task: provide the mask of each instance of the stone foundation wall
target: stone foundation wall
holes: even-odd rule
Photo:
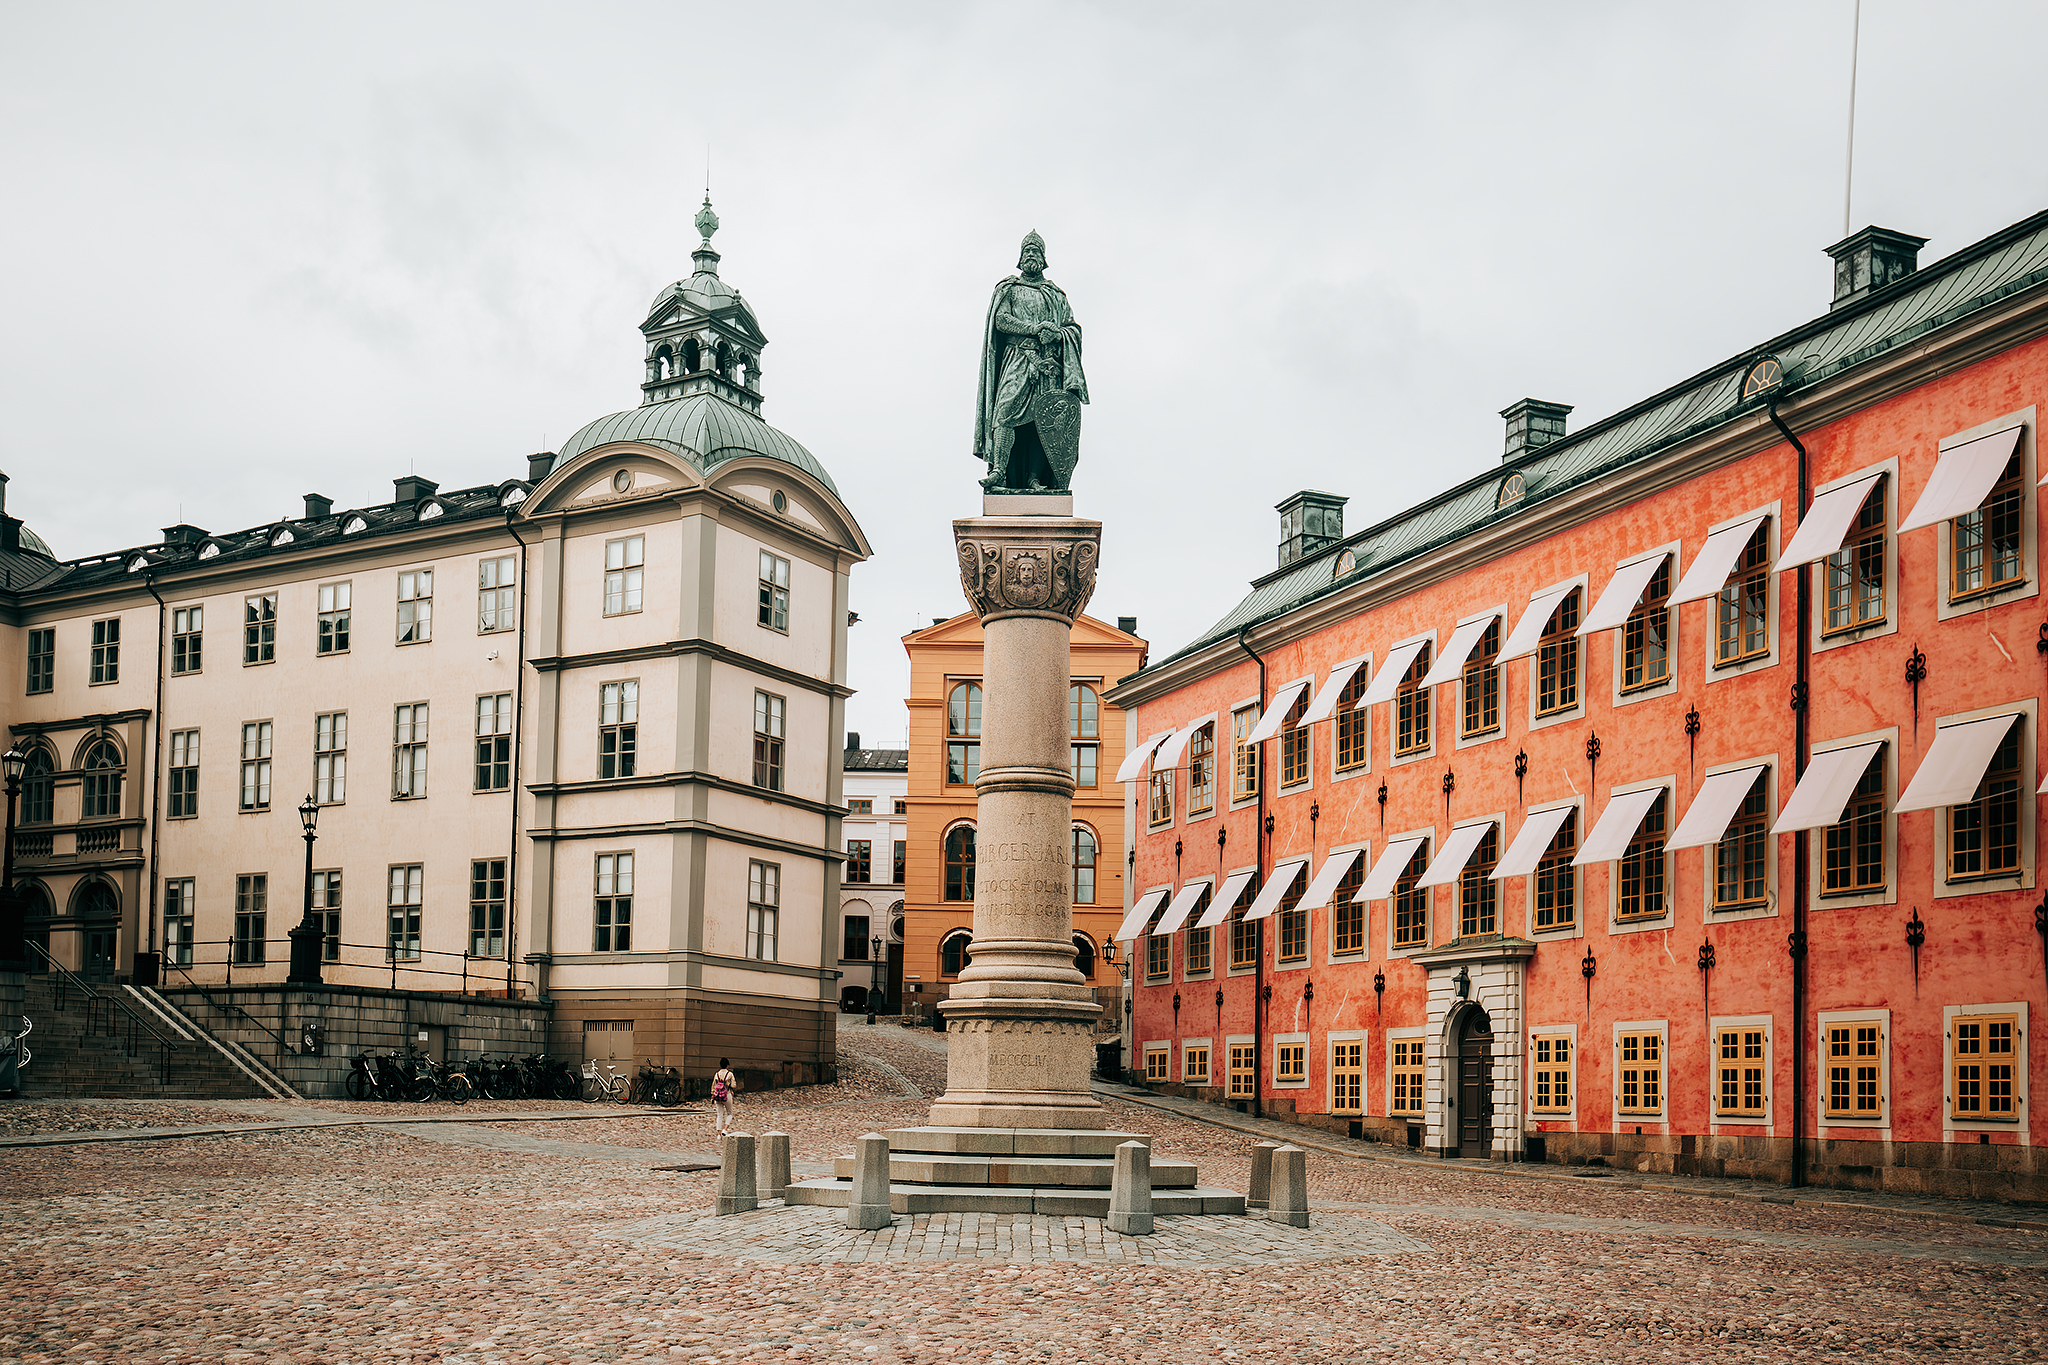
[[[746,1092],[836,1081],[837,1001],[803,1004],[701,992],[668,993],[591,991],[555,995],[553,1033],[549,1050],[580,1064],[585,1055],[585,1024],[592,1020],[631,1021],[633,1061],[677,1067],[684,1075],[686,1097],[705,1098],[720,1057],[728,1057]]]

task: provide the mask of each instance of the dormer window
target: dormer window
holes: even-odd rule
[[[343,534],[348,535],[359,533],[367,529],[367,523],[365,519],[359,516],[350,516],[344,521]]]
[[[423,503],[417,515],[417,520],[424,521],[439,518],[444,512],[445,506],[436,500]]]
[[[1356,554],[1348,548],[1340,552],[1337,559],[1334,574],[1334,578],[1343,578],[1356,570]]]
[[[508,508],[519,504],[526,500],[529,490],[519,485],[515,485],[504,491],[499,500],[501,507]]]
[[[292,543],[295,538],[292,532],[287,528],[281,528],[272,535],[269,542],[273,547],[286,545]]]
[[[1504,478],[1497,489],[1496,508],[1503,508],[1521,499],[1526,494],[1526,481],[1523,473],[1515,472]]]
[[[199,550],[198,559],[207,560],[218,556],[221,552],[221,545],[217,542],[208,542]]]
[[[137,555],[127,564],[127,572],[132,573],[141,571],[149,567],[150,562],[145,555]]]

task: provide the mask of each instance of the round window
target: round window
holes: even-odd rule
[[[1354,552],[1348,548],[1340,552],[1335,565],[1334,577],[1341,578],[1348,575],[1356,569],[1356,557]]]
[[[1497,491],[1496,507],[1503,507],[1520,500],[1526,492],[1526,481],[1523,473],[1515,472],[1502,481]]]
[[[786,511],[787,505],[787,499],[783,491],[777,490],[771,494],[771,504],[778,513]]]
[[[612,486],[616,492],[622,493],[628,491],[633,486],[634,480],[633,473],[627,469],[620,469],[612,476]]]

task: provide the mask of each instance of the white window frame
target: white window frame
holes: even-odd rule
[[[1537,877],[1534,871],[1524,875],[1524,929],[1526,937],[1540,942],[1584,938],[1587,914],[1587,868],[1579,866],[1576,870],[1574,893],[1576,901],[1573,927],[1569,931],[1552,928],[1539,928],[1535,923],[1535,896]],[[1524,808],[1524,821],[1542,813],[1568,807],[1576,811],[1575,821],[1578,839],[1582,842],[1589,830],[1585,799],[1574,796],[1569,798],[1538,803]],[[1503,855],[1511,840],[1502,846]],[[1540,941],[1535,938],[1539,933],[1543,936]]]
[[[1809,904],[1815,911],[1897,904],[1899,883],[1899,817],[1892,809],[1902,790],[1899,783],[1899,732],[1896,726],[1891,728],[1813,742],[1811,752],[1814,757],[1837,750],[1875,742],[1885,744],[1879,758],[1884,765],[1885,785],[1883,836],[1886,876],[1885,886],[1876,891],[1836,895],[1825,894],[1825,827],[1810,831],[1809,882]]]
[[[1580,1043],[1577,1023],[1527,1027],[1525,1042],[1524,1065],[1524,1103],[1526,1115],[1535,1122],[1576,1124],[1578,1118],[1580,1089]],[[1536,1041],[1538,1037],[1567,1039],[1571,1052],[1567,1067],[1570,1104],[1561,1110],[1538,1110],[1535,1106]]]
[[[1235,779],[1237,746],[1235,728],[1236,715],[1249,708],[1253,713],[1248,731],[1256,727],[1264,712],[1263,698],[1252,696],[1232,703],[1224,713],[1230,724],[1227,728],[1219,723],[1219,751],[1232,765],[1227,787],[1218,804],[1231,811],[1257,806],[1261,792],[1278,790],[1268,785],[1272,775],[1266,770],[1263,753],[1259,754],[1258,790],[1248,797],[1238,798]],[[1262,746],[1250,746],[1256,753]]]
[[[1194,812],[1192,774],[1188,773],[1188,793],[1182,813],[1182,824],[1189,825],[1214,818],[1227,804],[1228,798],[1224,791],[1221,769],[1223,759],[1231,757],[1227,736],[1220,746],[1212,745],[1210,759],[1213,768],[1209,809],[1198,813]],[[1106,741],[1098,741],[1097,771],[1099,788],[1113,786],[1114,768],[1105,770],[1102,754],[1107,748]],[[1205,724],[1216,727],[1212,733],[1220,733],[1224,728],[1214,712],[1188,722],[1190,727],[1197,730]],[[1100,702],[1101,683],[1076,678],[1073,682],[1092,686],[1097,691],[1099,711],[1107,711],[1107,705]],[[1187,754],[1191,753],[1193,736],[1183,754],[1183,771]],[[1098,732],[1104,728],[1098,720]]]
[[[1432,1083],[1428,1043],[1429,1028],[1423,1026],[1398,1028],[1385,1031],[1382,1052],[1383,1069],[1382,1116],[1417,1125],[1424,1124],[1430,1112]],[[1391,1107],[1394,1090],[1395,1043],[1418,1043],[1422,1045],[1423,1059],[1419,1069],[1421,1097],[1419,1107],[1412,1111],[1394,1112]]]
[[[2036,762],[2039,699],[2031,697],[2015,702],[1935,717],[1935,727],[2008,714],[2022,714],[2025,731],[2018,746],[2020,759],[2019,812],[2021,864],[2017,874],[1950,882],[1947,872],[1950,846],[1952,807],[1939,807],[1932,812],[1935,835],[1932,897],[1938,900],[2003,891],[2031,890],[2036,886],[2037,808],[2036,785],[2040,778]]]
[[[1144,1080],[1149,1084],[1154,1082],[1173,1083],[1173,1048],[1170,1040],[1153,1040],[1143,1043],[1141,1053]],[[1159,1077],[1152,1076],[1152,1059],[1156,1057],[1161,1058]]]
[[[603,618],[637,613],[644,609],[645,589],[645,534],[638,533],[605,540],[601,590]],[[612,563],[614,546],[619,548],[620,563],[615,567]],[[637,552],[637,559],[630,557]],[[615,597],[619,605],[613,605]]]
[[[1310,1067],[1311,1037],[1307,1031],[1273,1034],[1270,1051],[1268,1085],[1277,1090],[1305,1090],[1309,1087],[1313,1069]],[[1298,1079],[1282,1079],[1279,1060],[1281,1047],[1299,1047],[1302,1051],[1302,1076]]]
[[[395,594],[394,643],[401,647],[431,642],[433,638],[434,565],[397,572],[394,576]],[[409,625],[400,619],[408,605],[412,607],[413,619]],[[411,579],[414,594],[409,597],[405,595],[407,579]],[[404,638],[408,628],[414,633],[411,639]],[[421,603],[425,604],[425,615],[421,615]]]
[[[1541,639],[1540,633],[1538,643],[1524,659],[1526,663],[1525,689],[1526,729],[1531,731],[1583,720],[1586,712],[1587,690],[1588,637],[1579,637],[1579,651],[1577,700],[1574,705],[1549,715],[1539,716],[1537,710],[1539,691]],[[1581,621],[1593,604],[1588,574],[1583,573],[1549,585],[1532,596],[1562,588],[1567,596],[1574,587],[1579,591]],[[1519,605],[1524,611],[1528,608],[1525,600]],[[1551,606],[1553,613],[1563,599]]]
[[[1309,791],[1315,784],[1315,747],[1312,725],[1299,725],[1291,728],[1304,734],[1304,741],[1309,745],[1301,780],[1285,787],[1279,786],[1283,765],[1284,736],[1292,731],[1283,725],[1268,742],[1273,745],[1271,755],[1276,784],[1274,795],[1293,795]],[[1304,710],[1312,703],[1315,684],[1315,673],[1311,673],[1305,677],[1290,679],[1276,688],[1276,692],[1300,684],[1304,687],[1299,697],[1288,706],[1290,712],[1298,705]]]
[[[1215,1052],[1208,1037],[1181,1039],[1180,1048],[1180,1064],[1178,1080],[1182,1084],[1214,1088],[1216,1075]],[[1189,1052],[1198,1049],[1206,1053],[1207,1069],[1205,1076],[1198,1080],[1187,1075],[1187,1060]]]
[[[1716,854],[1718,842],[1700,847],[1702,905],[1707,923],[1713,925],[1740,922],[1751,919],[1779,917],[1781,902],[1781,861],[1791,858],[1790,840],[1769,832],[1782,808],[1779,755],[1772,753],[1709,766],[1702,776],[1710,777],[1718,773],[1762,766],[1766,766],[1765,781],[1766,898],[1763,906],[1722,911],[1714,908],[1717,879]],[[1676,820],[1669,824],[1675,830]]]
[[[1684,604],[1668,604],[1670,663],[1664,683],[1628,692],[1623,692],[1626,621],[1604,633],[1610,636],[1611,706],[1618,708],[1667,697],[1677,689],[1682,662],[1681,643],[1683,634],[1681,626]],[[1682,540],[1673,540],[1661,546],[1649,548],[1617,562],[1616,571],[1645,560],[1668,556],[1670,591],[1675,595],[1686,567]]]
[[[1767,557],[1765,638],[1769,644],[1764,654],[1742,662],[1724,664],[1718,663],[1718,594],[1701,600],[1708,604],[1707,631],[1703,645],[1703,681],[1709,685],[1776,666],[1781,660],[1783,616],[1786,609],[1781,599],[1788,585],[1781,581],[1789,576],[1779,571],[1783,524],[1781,501],[1775,500],[1709,526],[1707,534],[1761,517],[1767,519],[1765,531]],[[1674,661],[1673,678],[1678,674]]]
[[[1359,766],[1347,769],[1338,769],[1338,712],[1334,711],[1329,719],[1328,741],[1325,747],[1327,752],[1327,781],[1336,782],[1356,779],[1372,772],[1374,766],[1373,757],[1374,728],[1372,724],[1373,708],[1368,707],[1357,712],[1364,727],[1365,759]],[[1359,666],[1354,674],[1354,679],[1362,675],[1369,686],[1374,666],[1374,655],[1369,651],[1364,655],[1342,660],[1331,666],[1330,672],[1355,663]]]
[[[1892,1016],[1889,1008],[1869,1008],[1819,1012],[1816,1017],[1816,1042],[1818,1051],[1816,1110],[1818,1127],[1823,1134],[1831,1128],[1890,1134],[1894,1113],[1892,1095]],[[1829,1055],[1828,1031],[1832,1026],[1866,1024],[1875,1023],[1879,1029],[1879,1090],[1880,1118],[1874,1122],[1860,1122],[1831,1117],[1827,1107]]]
[[[1952,521],[1939,522],[1935,528],[1937,545],[1936,592],[1937,620],[1944,621],[2039,595],[2038,534],[2039,471],[2035,443],[2037,406],[2030,406],[1939,439],[1938,449],[1942,451],[2017,425],[2022,428],[2016,452],[2021,457],[2023,580],[2006,588],[1974,596],[1958,603],[1950,599]]]
[[[1447,687],[1454,699],[1452,721],[1453,751],[1462,750],[1504,740],[1508,734],[1510,713],[1506,673],[1510,660],[1500,660],[1497,654],[1495,664],[1498,693],[1498,721],[1492,729],[1467,737],[1463,729],[1465,668],[1462,664],[1458,675]],[[1475,620],[1491,616],[1495,620],[1499,643],[1504,646],[1514,623],[1510,613],[1510,604],[1503,602],[1485,610],[1471,613],[1457,620],[1453,630]]]
[[[2020,1142],[2026,1143],[2032,1130],[2028,1106],[2031,1063],[2028,1001],[1945,1005],[1942,1018],[1942,1047],[1941,1108],[1944,1140],[1952,1140],[1951,1133],[2017,1133]],[[2015,1055],[2014,1118],[2010,1120],[1957,1119],[1953,1105],[1954,1025],[1958,1017],[2015,1015]]]
[[[1334,891],[1331,900],[1321,910],[1325,920],[1324,946],[1324,961],[1326,965],[1359,963],[1371,960],[1372,902],[1359,902],[1364,917],[1362,947],[1355,952],[1345,952],[1340,956],[1334,946],[1334,934],[1338,895]],[[1326,851],[1325,860],[1357,849],[1360,862],[1365,872],[1369,873],[1374,853],[1370,841],[1356,841],[1335,846]],[[1309,928],[1313,936],[1313,922]]]
[[[516,628],[521,608],[518,556],[509,554],[481,556],[478,561],[478,635],[508,632]],[[482,582],[486,565],[508,565],[511,578],[487,586]],[[491,596],[493,616],[501,623],[488,627],[484,625],[483,606],[487,594]],[[507,592],[511,594],[509,610],[501,605]]]
[[[1830,635],[1826,634],[1826,595],[1828,560],[1824,558],[1802,567],[1809,576],[1810,600],[1813,604],[1809,646],[1814,654],[1897,633],[1900,619],[1899,540],[1897,528],[1902,514],[1899,503],[1899,459],[1892,457],[1815,487],[1815,499],[1831,490],[1882,474],[1879,486],[1885,505],[1884,570],[1886,577],[1886,611],[1879,620]],[[1855,537],[1853,524],[1844,543]]]
[[[1418,689],[1431,693],[1430,706],[1429,743],[1422,749],[1408,755],[1397,755],[1396,750],[1399,734],[1398,710],[1400,687],[1398,683],[1395,691],[1384,704],[1388,709],[1389,721],[1388,734],[1389,754],[1388,765],[1389,769],[1434,759],[1439,754],[1438,733],[1442,717],[1437,698],[1433,695],[1439,688]],[[1391,642],[1388,652],[1390,656],[1405,645],[1421,640],[1428,641],[1432,666],[1440,649],[1436,631],[1432,629]]]
[[[1613,1130],[1617,1135],[1634,1126],[1664,1132],[1671,1121],[1673,1068],[1671,1054],[1669,1021],[1661,1020],[1617,1021],[1611,1025],[1610,1050],[1610,1109]],[[1621,1080],[1620,1036],[1625,1033],[1638,1034],[1657,1033],[1660,1037],[1660,1109],[1654,1113],[1625,1113],[1620,1106]]]
[[[1739,1016],[1713,1016],[1709,1019],[1706,1112],[1710,1121],[1710,1133],[1717,1133],[1726,1128],[1771,1130],[1775,1103],[1775,1068],[1776,1061],[1774,1017],[1770,1015],[1743,1015]],[[1745,1031],[1758,1028],[1764,1035],[1764,1108],[1761,1116],[1723,1114],[1719,1106],[1721,1057],[1720,1052],[1720,1034],[1729,1029]],[[1667,1093],[1669,1088],[1667,1055]]]
[[[1402,960],[1417,952],[1440,946],[1434,936],[1436,902],[1440,888],[1432,886],[1422,888],[1426,901],[1426,922],[1429,932],[1420,944],[1397,946],[1394,941],[1396,915],[1393,895],[1384,900],[1382,934],[1383,950],[1381,955],[1384,960]],[[1441,850],[1441,836],[1435,826],[1388,833],[1382,844],[1382,852],[1400,840],[1421,837],[1429,840],[1427,852],[1432,860]]]
[[[1260,1095],[1260,1082],[1269,1078],[1263,1077],[1258,1073],[1256,1052],[1257,1040],[1255,1035],[1229,1035],[1224,1039],[1223,1064],[1220,1087],[1226,1102],[1237,1100],[1253,1101]],[[1245,1096],[1234,1096],[1230,1089],[1230,1052],[1233,1047],[1244,1047],[1252,1050],[1254,1062],[1251,1093]],[[1217,1080],[1216,1057],[1212,1051],[1211,1064],[1212,1085]]]
[[[1658,788],[1665,790],[1666,836],[1664,882],[1666,889],[1666,903],[1663,915],[1623,921],[1619,917],[1619,858],[1604,864],[1607,872],[1607,930],[1610,935],[1668,930],[1674,926],[1678,885],[1676,879],[1676,851],[1669,849],[1669,839],[1675,831],[1682,815],[1677,806],[1677,781],[1673,773],[1662,776],[1609,787],[1608,801],[1629,793]],[[1586,908],[1582,895],[1580,916],[1583,920]]]

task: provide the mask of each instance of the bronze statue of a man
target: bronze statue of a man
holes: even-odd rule
[[[1090,401],[1081,362],[1082,330],[1074,319],[1064,291],[1045,276],[1045,242],[1035,230],[1022,241],[1018,274],[1004,279],[995,288],[988,313],[980,373],[975,452],[988,468],[981,485],[988,491],[1068,492],[1078,456],[1080,406]]]

